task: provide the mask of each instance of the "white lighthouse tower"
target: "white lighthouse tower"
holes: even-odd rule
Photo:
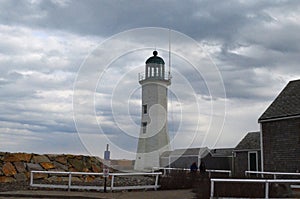
[[[170,74],[166,74],[165,67],[165,63],[163,59],[159,57],[157,51],[153,51],[153,56],[147,59],[145,67],[145,74],[139,76],[139,82],[142,86],[142,102],[141,125],[136,158],[134,169],[140,171],[145,171],[150,170],[154,167],[159,167],[159,158],[161,154],[165,151],[170,150],[170,142],[168,130],[167,113],[168,100],[167,97],[168,90],[167,88],[171,83]]]

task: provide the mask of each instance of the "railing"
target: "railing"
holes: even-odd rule
[[[300,176],[300,173],[293,173],[277,172],[270,172],[254,171],[245,171],[245,176],[249,176],[249,174],[254,174],[269,175],[273,175],[273,178],[276,179],[276,177],[280,175],[291,176]]]
[[[292,179],[211,179],[211,188],[210,197],[211,199],[214,198],[214,183],[217,182],[242,182],[247,183],[251,182],[258,183],[265,183],[265,198],[269,198],[269,183],[300,183],[300,180]]]
[[[158,170],[163,170],[163,176],[166,176],[168,171],[169,174],[171,170],[172,172],[172,170],[175,171],[190,171],[190,169],[184,168],[172,168],[158,167],[153,167],[152,170],[152,172],[154,172]]]
[[[190,169],[186,168],[173,168],[157,167],[153,167],[152,170],[152,172],[159,170],[163,170],[163,176],[167,175],[167,171],[169,171],[169,172],[173,170],[182,171],[190,171]],[[230,170],[215,170],[207,169],[206,172],[208,172],[209,176],[209,178],[211,177],[211,173],[228,173],[229,178],[230,177],[232,173],[231,172]]]
[[[79,172],[71,172],[49,171],[31,171],[30,180],[30,186],[34,187],[47,188],[53,188],[68,189],[69,192],[71,188],[72,189],[76,189],[97,190],[104,190],[104,186],[90,186],[72,185],[72,176],[77,175],[88,175],[99,176],[103,176],[103,173],[99,173]],[[109,176],[111,176],[111,182],[110,187],[107,187],[107,190],[112,190],[110,191],[117,190],[138,189],[153,189],[158,190],[156,189],[160,187],[160,185],[158,185],[158,181],[159,175],[163,174],[159,172],[155,172],[157,173],[110,173]],[[144,176],[144,175],[151,176],[155,176],[155,184],[153,185],[147,185],[125,186],[114,186],[115,178],[115,176],[139,176],[137,175]],[[34,173],[55,174],[64,175],[68,175],[68,183],[67,185],[47,184],[40,184],[34,183]]]
[[[144,73],[139,73],[138,76],[138,80],[141,81],[147,79],[145,78],[149,79],[153,79],[166,80],[171,80],[172,76],[168,73],[166,71],[163,75],[159,74],[155,74],[154,76],[154,74],[150,76],[146,77],[146,74]]]

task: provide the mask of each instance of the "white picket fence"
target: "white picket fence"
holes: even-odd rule
[[[72,176],[85,175],[97,176],[101,176],[105,175],[102,173],[80,172],[72,172],[50,171],[31,171],[30,182],[30,186],[32,187],[47,188],[51,188],[68,189],[69,192],[71,189],[75,189],[96,190],[104,190],[104,185],[98,186],[93,186],[73,185],[72,182]],[[163,174],[160,172],[156,172],[154,173],[109,173],[109,176],[111,176],[111,182],[109,187],[107,187],[107,190],[113,191],[114,190],[118,190],[139,189],[152,189],[156,190],[161,186],[158,183],[159,176]],[[115,181],[117,176],[154,176],[155,178],[155,184],[149,185],[145,185],[123,186],[114,186]],[[37,173],[48,174],[53,174],[65,176],[68,176],[68,183],[67,185],[61,184],[49,184],[51,183],[44,184],[38,183],[34,183],[34,174],[39,174]]]
[[[157,167],[153,167],[152,170],[152,172],[154,172],[158,170],[162,170],[163,172],[163,176],[167,175],[168,172],[173,171],[190,171],[190,169],[186,168],[173,168]],[[210,178],[211,176],[211,174],[214,173],[227,173],[229,177],[230,177],[232,173],[231,172],[230,170],[215,170],[207,169],[206,171],[209,175]]]
[[[300,173],[295,173],[279,172],[270,172],[254,171],[245,171],[245,176],[249,176],[249,174],[259,174],[263,176],[264,175],[269,175],[273,176],[274,180],[275,178],[276,180],[277,176],[299,176],[300,178]]]

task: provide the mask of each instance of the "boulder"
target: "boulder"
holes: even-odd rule
[[[49,162],[43,162],[39,164],[43,167],[43,168],[47,170],[55,168],[55,165],[53,163]]]
[[[36,155],[34,156],[33,157],[33,163],[37,163],[35,164],[45,162],[50,162],[49,158],[47,156],[43,155]]]
[[[62,177],[58,176],[52,176],[46,179],[48,180],[46,181],[51,182],[61,182],[62,181]]]
[[[20,153],[6,153],[3,159],[4,162],[18,162],[22,161],[26,162],[30,162],[32,157],[32,154]]]
[[[23,173],[26,172],[26,166],[24,162],[14,162],[14,165],[16,169],[19,173]]]
[[[18,173],[14,175],[14,176],[16,180],[16,181],[20,182],[25,181],[27,181],[27,177],[25,173]]]
[[[48,178],[48,174],[44,173],[34,173],[33,178],[36,179],[47,179]]]
[[[101,173],[102,171],[102,170],[101,166],[94,164],[92,164],[92,171],[96,173]]]
[[[75,170],[79,171],[83,171],[84,167],[84,165],[82,161],[77,159],[70,159],[68,160],[72,167],[76,169]]]
[[[68,166],[65,165],[55,161],[52,163],[54,164],[56,169],[59,170],[64,171],[68,171]]]
[[[84,164],[85,162],[85,166],[88,170],[92,170],[91,169],[92,162],[90,157],[84,156],[83,159]]]
[[[5,154],[4,152],[0,152],[0,161],[3,161]]]
[[[12,163],[8,162],[7,162],[3,165],[2,170],[3,174],[6,176],[12,176],[16,174],[17,172],[15,168]]]
[[[62,164],[66,165],[67,163],[67,158],[64,156],[59,156],[55,158],[55,161]]]
[[[0,183],[9,183],[17,181],[12,177],[0,176]]]
[[[87,183],[94,182],[95,181],[95,177],[93,176],[86,176],[84,180],[84,182],[89,182]]]
[[[59,155],[55,154],[47,154],[47,157],[50,158],[48,159],[52,161],[56,159],[55,158]]]
[[[82,180],[78,177],[72,177],[72,182],[82,182]],[[62,182],[68,182],[69,178],[70,177],[61,177]]]
[[[30,171],[36,171],[34,170],[39,171],[43,170],[43,169],[40,165],[40,164],[29,163],[25,164],[27,165],[27,170]]]

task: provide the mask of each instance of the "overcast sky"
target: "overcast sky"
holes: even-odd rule
[[[146,59],[151,56],[153,50],[157,49],[168,66],[168,36],[170,32],[172,45],[171,61],[172,83],[169,89],[169,125],[172,148],[201,147],[219,148],[224,147],[235,147],[247,132],[259,130],[258,118],[289,81],[300,78],[299,64],[300,60],[300,2],[284,0],[262,1],[231,0],[221,1],[216,0],[198,1],[145,1],[135,0],[125,1],[101,0],[0,0],[0,151],[20,152],[90,154],[102,156],[106,143],[110,144],[113,158],[129,158],[134,159],[139,131],[141,108],[141,90],[138,80],[138,73],[143,72]]]

